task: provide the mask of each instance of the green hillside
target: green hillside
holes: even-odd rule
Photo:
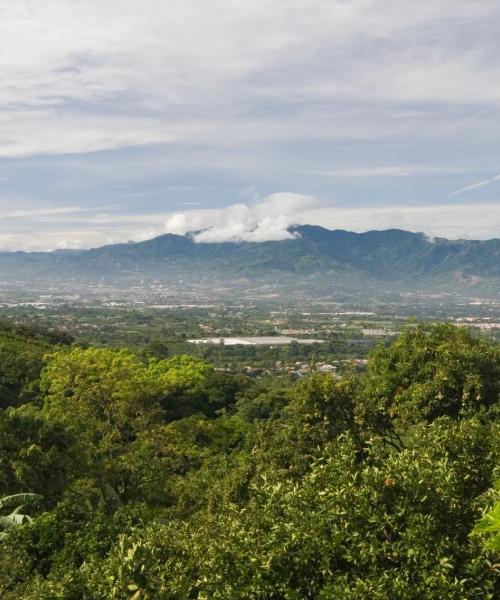
[[[3,395],[0,423],[0,594],[4,600],[209,599],[371,599],[494,600],[500,593],[497,513],[500,442],[499,426],[500,349],[464,328],[429,323],[408,325],[398,339],[373,351],[366,372],[347,371],[342,377],[315,373],[290,386],[279,382],[265,390],[253,380],[215,370],[210,363],[188,356],[151,360],[127,350],[56,345],[40,332],[7,331],[0,336],[0,361],[18,395]],[[7,352],[13,364],[30,366],[25,372],[8,367]],[[33,383],[27,395],[18,392]]]

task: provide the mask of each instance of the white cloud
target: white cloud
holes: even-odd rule
[[[292,237],[288,229],[291,225],[300,224],[320,225],[330,229],[345,229],[359,232],[375,229],[397,228],[424,232],[430,236],[454,238],[491,238],[500,236],[500,204],[438,204],[430,206],[383,206],[358,208],[330,206],[312,197],[280,192],[254,205],[237,204],[219,210],[187,211],[169,216],[165,225],[167,231],[179,234],[195,231],[202,231],[194,237],[197,242],[258,241],[286,239]]]
[[[181,234],[189,232],[198,232],[194,237],[197,242],[210,242],[243,241],[257,242],[274,240],[289,239],[295,237],[287,230],[290,226],[297,223],[296,219],[303,210],[317,205],[317,201],[313,198],[290,193],[276,193],[261,202],[252,205],[242,204],[235,204],[226,208],[218,210],[187,211],[173,214],[166,219],[165,230],[169,232]]]
[[[29,219],[29,220],[41,218],[53,219],[63,215],[73,215],[88,211],[89,209],[78,207],[69,206],[67,207],[60,207],[32,208],[24,210],[0,210],[0,219]],[[73,219],[76,217],[68,217]]]
[[[109,116],[91,116],[67,112],[62,114],[56,109],[46,109],[42,111],[15,111],[0,119],[0,157],[20,157],[38,154],[54,155],[93,152],[128,146],[143,146],[162,143],[169,143],[182,139],[183,132],[174,123],[170,126],[154,118]]]
[[[497,237],[498,211],[495,204],[445,204],[447,192],[464,185],[463,173],[473,181],[485,177],[498,153],[500,101],[500,6],[497,0],[422,0],[416,3],[393,0],[257,0],[242,2],[231,0],[146,0],[12,0],[0,4],[0,147],[2,198],[14,207],[1,213],[2,247],[46,248],[77,243],[86,246],[161,234],[165,220],[172,231],[205,229],[198,240],[251,239],[285,239],[289,224],[308,222],[357,230],[394,226],[454,237]],[[245,197],[237,195],[240,189],[258,190],[291,189],[347,202],[354,197],[358,207],[317,205],[294,194],[276,194],[259,202],[256,191]],[[219,211],[207,209],[170,214],[171,207],[228,203],[235,198],[254,200]],[[120,209],[66,209],[68,204],[96,206],[100,197],[103,204],[118,202]],[[451,196],[488,185],[493,179],[457,189]],[[382,199],[393,207],[360,207]],[[59,213],[42,208],[52,203],[63,206]],[[415,206],[420,199],[427,204],[436,198],[436,206]],[[129,184],[121,196],[116,189]]]
[[[215,146],[237,136],[263,133],[266,123],[292,138],[307,131],[307,120],[295,118],[304,103],[319,110],[315,131],[338,136],[341,119],[333,128],[321,116],[321,105],[337,102],[346,114],[350,103],[354,108],[341,128],[344,135],[359,137],[359,115],[354,106],[368,103],[401,103],[405,108],[393,107],[394,115],[411,114],[410,120],[428,119],[436,110],[408,111],[407,102],[460,104],[500,102],[500,70],[495,22],[500,13],[496,0],[425,0],[416,5],[398,0],[304,0],[299,3],[283,0],[240,2],[229,0],[194,0],[183,4],[175,0],[153,0],[140,4],[133,0],[11,0],[0,9],[0,108],[5,116],[0,124],[0,156],[81,152],[182,140],[193,142],[206,141]],[[270,112],[262,118],[263,106]]]
[[[82,249],[98,247],[103,245],[121,243],[131,241],[140,241],[150,239],[162,233],[161,227],[145,227],[131,226],[125,227],[114,224],[107,226],[87,228],[68,227],[63,230],[51,227],[46,227],[41,231],[37,229],[30,229],[28,225],[25,230],[21,232],[0,233],[0,251],[49,251],[59,249]]]
[[[344,229],[360,232],[375,229],[397,228],[423,232],[432,237],[486,239],[500,236],[500,203],[464,204],[438,204],[430,206],[395,206],[351,207],[331,206],[313,197],[290,193],[277,193],[254,203],[241,203],[218,209],[193,209],[172,213],[159,213],[123,214],[117,208],[107,207],[107,210],[84,210],[77,207],[48,208],[31,211],[3,211],[0,216],[9,223],[8,233],[0,233],[0,249],[45,250],[59,248],[85,248],[120,242],[145,240],[167,232],[181,234],[196,232],[195,239],[198,243],[236,241],[258,242],[272,240],[292,239],[293,235],[288,230],[289,226],[304,224],[318,225],[331,229]],[[43,222],[43,231],[38,227]]]

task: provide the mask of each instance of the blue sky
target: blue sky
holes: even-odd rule
[[[0,249],[40,249],[93,246],[118,241],[144,239],[163,232],[210,228],[200,241],[231,239],[281,239],[289,224],[308,222],[360,231],[372,228],[399,227],[446,237],[487,238],[500,236],[500,3],[496,0],[261,0],[143,0],[11,0],[0,7]]]

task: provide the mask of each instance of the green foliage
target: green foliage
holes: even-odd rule
[[[42,343],[48,345],[69,345],[74,342],[74,338],[63,329],[51,328],[45,328],[31,324],[21,323],[14,323],[2,320],[0,322],[0,332],[12,335],[27,341]]]
[[[0,332],[0,406],[5,407],[28,402],[36,397],[40,372],[43,366],[43,356],[50,347],[46,344],[31,340],[27,340],[15,334]]]
[[[7,494],[19,493],[27,489],[43,495],[49,504],[59,497],[81,470],[81,456],[79,439],[58,421],[53,422],[46,419],[38,408],[27,404],[18,408],[10,408],[0,412],[0,493]]]
[[[278,419],[282,413],[284,408],[290,401],[290,394],[288,389],[266,390],[255,393],[251,388],[248,394],[240,395],[236,403],[236,407],[239,415],[244,419],[252,423],[257,420]]]
[[[31,493],[20,493],[0,498],[0,510],[10,507],[16,507],[8,515],[0,516],[0,541],[5,539],[12,528],[23,524],[32,522],[31,517],[23,512],[25,506],[33,505],[39,502],[43,498],[40,495]]]
[[[117,351],[105,349],[86,349],[74,348],[69,351],[59,351],[49,356],[47,365],[42,377],[42,386],[45,392],[44,413],[48,418],[68,421],[81,433],[92,433],[92,438],[111,435],[118,430],[122,432],[128,428],[128,422],[148,418],[146,411],[152,407],[154,399],[145,366],[130,352],[125,350]]]
[[[39,392],[39,381],[40,373],[44,365],[44,354],[50,350],[53,344],[69,344],[72,338],[63,332],[45,330],[36,327],[21,325],[14,325],[0,320],[0,407],[14,406],[36,400]]]
[[[371,357],[366,374],[351,372],[339,376],[312,374],[290,388],[277,379],[252,380],[217,371],[207,362],[187,355],[161,359],[108,348],[55,348],[42,360],[41,387],[34,397],[39,406],[29,404],[0,411],[0,493],[18,506],[42,493],[41,512],[31,523],[20,509],[0,520],[0,526],[16,524],[3,538],[0,556],[0,597],[10,600],[194,599],[367,599],[492,600],[500,595],[498,564],[499,511],[493,486],[499,475],[500,435],[498,404],[500,365],[499,349],[465,330],[445,325],[410,325],[392,345],[379,347]]]
[[[471,421],[456,425],[445,421],[420,428],[418,446],[400,453],[387,453],[381,443],[372,443],[365,461],[358,462],[356,445],[349,435],[343,435],[326,449],[325,454],[299,482],[285,480],[273,483],[264,478],[254,482],[251,499],[243,509],[231,503],[225,504],[216,515],[208,510],[186,524],[172,523],[139,531],[115,548],[108,560],[91,570],[89,588],[98,587],[100,598],[109,597],[118,590],[123,595],[133,586],[153,598],[368,598],[492,598],[494,587],[488,561],[478,554],[476,545],[469,544],[467,537],[473,517],[477,514],[474,498],[491,483],[488,477],[480,480],[463,496],[463,472],[473,469],[477,462],[477,444],[489,434],[479,422]],[[490,444],[482,454],[483,460],[492,461]],[[471,440],[462,446],[463,433]]]
[[[30,493],[20,493],[11,495],[0,498],[0,510],[3,510],[4,508],[17,505],[17,508],[22,507],[27,504],[31,504],[36,502],[42,498],[41,496],[36,494]]]
[[[79,492],[88,498],[93,507],[105,505],[110,512],[122,505],[123,501],[138,497],[148,489],[149,500],[158,495],[164,498],[167,492],[159,483],[169,478],[177,461],[175,457],[190,451],[175,447],[171,453],[170,432],[161,424],[183,412],[182,408],[190,398],[193,405],[187,413],[206,405],[206,389],[214,368],[204,362],[185,355],[162,361],[154,360],[144,362],[127,350],[91,349],[74,348],[69,351],[60,351],[48,357],[48,362],[42,376],[42,384],[45,394],[43,413],[48,422],[63,423],[67,430],[78,436],[81,453],[81,461],[84,466],[83,475],[90,479],[79,482]]]
[[[387,347],[381,346],[371,355],[365,387],[366,401],[364,410],[359,414],[368,424],[379,430],[390,429],[393,419],[406,424],[422,420],[431,421],[437,417],[445,415],[458,419],[481,409],[490,407],[498,403],[500,391],[500,348],[491,345],[465,328],[457,328],[448,323],[408,325],[394,343]]]
[[[480,536],[484,539],[484,548],[487,550],[493,550],[498,556],[500,553],[500,500],[497,500],[493,506],[485,513],[477,524],[472,533],[472,534]],[[497,498],[499,486],[497,483]]]
[[[314,374],[308,378],[298,383],[293,390],[288,405],[283,408],[279,419],[263,422],[256,432],[254,441],[255,447],[261,456],[260,464],[273,473],[280,473],[284,476],[291,477],[303,476],[312,462],[322,456],[324,446],[345,431],[353,434],[354,439],[358,439],[360,431],[355,421],[355,410],[359,381],[355,376],[351,375],[341,379],[331,375]]]

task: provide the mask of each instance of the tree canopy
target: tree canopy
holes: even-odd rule
[[[365,373],[353,370],[340,375],[315,373],[294,384],[278,383],[271,385],[216,370],[210,363],[187,355],[155,360],[127,349],[85,348],[25,338],[9,345],[10,361],[3,366],[11,379],[0,414],[0,497],[16,498],[13,517],[5,505],[0,557],[0,596],[8,600],[85,599],[327,599],[494,599],[500,596],[498,487],[500,446],[500,348],[468,330],[445,324],[409,324],[393,343],[375,348]],[[10,368],[22,364],[25,356],[33,357],[33,370]]]

